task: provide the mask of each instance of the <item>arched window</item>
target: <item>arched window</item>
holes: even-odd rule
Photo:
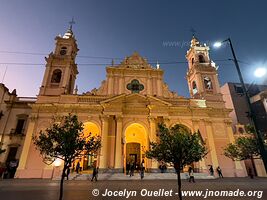
[[[199,61],[199,63],[205,63],[205,59],[203,55],[199,55],[198,57]]]
[[[191,61],[191,65],[195,64],[194,63],[194,58],[192,58]]]
[[[60,69],[56,69],[55,71],[54,69],[51,79],[51,83],[60,83],[62,74],[62,71]]]
[[[195,94],[199,91],[197,91],[197,86],[195,81],[193,81],[192,84],[192,88],[193,94]]]
[[[208,77],[204,77],[204,81],[205,89],[211,90],[213,88],[211,79]]]

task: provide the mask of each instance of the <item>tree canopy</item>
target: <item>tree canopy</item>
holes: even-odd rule
[[[173,166],[178,164],[182,169],[185,165],[189,165],[200,160],[207,154],[207,150],[204,144],[201,139],[199,132],[191,133],[186,127],[179,125],[174,126],[169,129],[163,124],[159,124],[158,128],[159,130],[158,134],[159,138],[159,142],[150,142],[150,150],[146,153],[147,157],[156,159],[156,160],[165,162],[170,164]]]
[[[64,161],[60,185],[60,195],[59,200],[61,200],[63,196],[63,184],[64,178],[66,174],[67,169],[70,167],[72,162],[79,156],[84,155],[94,154],[100,149],[101,145],[101,140],[99,136],[93,136],[92,133],[87,135],[83,134],[83,123],[78,121],[78,116],[70,114],[64,117],[60,122],[54,121],[52,125],[44,131],[42,131],[37,135],[33,137],[34,144],[39,151],[43,158],[44,162],[48,164],[52,164],[56,159],[60,159]]]
[[[260,154],[258,141],[253,137],[239,137],[234,141],[236,142],[228,144],[224,150],[224,155],[232,159],[233,160],[244,160],[253,158],[253,156],[259,156]]]
[[[157,160],[157,161],[161,161],[167,163],[171,165],[175,168],[177,174],[178,186],[179,199],[182,200],[181,189],[181,181],[180,170],[186,165],[192,165],[193,162],[197,162],[203,158],[207,154],[207,150],[199,132],[193,133],[185,127],[181,125],[176,125],[168,129],[165,124],[159,124],[158,129],[158,142],[150,142],[150,150],[145,153],[148,158],[153,158]]]

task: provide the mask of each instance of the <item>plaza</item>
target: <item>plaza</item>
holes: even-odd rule
[[[65,200],[104,199],[126,199],[126,197],[109,197],[100,195],[98,196],[93,196],[92,193],[95,189],[99,190],[99,194],[104,194],[107,189],[110,191],[120,191],[127,190],[136,191],[137,195],[127,199],[151,199],[155,197],[141,197],[139,193],[143,190],[156,191],[163,190],[168,191],[172,190],[174,195],[177,191],[177,180],[145,180],[135,179],[137,180],[100,180],[97,182],[92,182],[88,180],[78,181],[80,180],[67,181],[65,182],[64,197]],[[196,183],[190,183],[186,180],[182,180],[182,191],[211,191],[223,190],[228,191],[232,191],[241,190],[245,192],[252,191],[263,191],[261,198],[258,198],[261,196],[239,197],[225,197],[227,196],[207,197],[206,199],[215,200],[232,199],[238,200],[239,199],[245,200],[262,199],[267,199],[267,178],[255,178],[253,179],[247,178],[231,178],[202,180],[196,179]],[[0,193],[1,199],[16,200],[32,200],[36,199],[41,200],[53,200],[58,198],[59,188],[59,182],[55,180],[33,179],[18,179],[14,180],[0,180]],[[176,195],[166,197],[164,196],[156,197],[158,199],[178,199]],[[184,199],[204,199],[204,197],[184,197]],[[99,177],[101,179],[101,173]],[[173,174],[173,175],[175,179],[175,174]]]

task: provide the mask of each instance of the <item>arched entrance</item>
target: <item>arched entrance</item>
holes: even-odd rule
[[[95,164],[99,161],[96,160],[98,159],[97,155],[86,155],[82,156],[76,160],[75,167],[79,160],[82,170],[88,170],[92,168],[94,164]],[[89,137],[88,136],[91,132],[91,136],[99,136],[100,134],[100,130],[98,126],[95,123],[91,122],[85,122],[84,125],[83,133],[85,137]]]
[[[144,159],[145,163],[145,167],[147,163],[145,156],[145,151],[147,150],[148,146],[148,135],[146,130],[144,126],[138,123],[133,123],[126,128],[125,133],[125,138],[124,157],[124,168],[126,168],[126,164],[129,163],[133,163],[138,167],[141,163]]]

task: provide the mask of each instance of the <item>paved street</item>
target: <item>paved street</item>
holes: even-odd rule
[[[121,197],[105,197],[101,195],[105,193],[105,190],[114,191],[118,190],[125,191],[136,191],[136,196],[130,197],[127,199],[151,199],[156,197],[140,196],[140,192],[144,189],[152,191],[158,191],[159,189],[167,191],[173,190],[173,194],[173,196],[167,197],[164,195],[155,199],[178,199],[177,195],[174,194],[177,192],[177,182],[174,180],[150,180],[110,181],[100,181],[96,182],[86,181],[65,181],[64,200],[74,200],[97,199],[126,199],[127,196]],[[32,180],[0,180],[0,194],[1,200],[54,200],[58,198],[59,183],[58,181],[42,180],[34,179]],[[263,199],[267,199],[267,178],[257,178],[252,180],[248,178],[224,178],[226,179],[204,180],[196,180],[196,183],[190,183],[185,180],[182,181],[183,187],[183,191],[188,190],[195,190],[204,192],[208,189],[209,191],[214,190],[244,190],[245,192],[250,191],[259,190],[263,191],[263,195],[260,199],[257,196],[253,197],[207,197],[206,199],[214,200],[219,199],[240,199],[244,200]],[[92,196],[92,191],[96,189],[99,190],[100,195],[97,197]],[[205,199],[204,197],[184,197],[184,199]],[[127,194],[125,192],[120,194]]]

